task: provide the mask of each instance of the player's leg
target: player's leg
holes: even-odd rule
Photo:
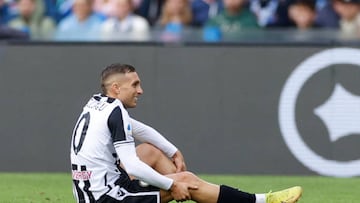
[[[229,203],[233,202],[242,203],[240,202],[247,203],[255,203],[255,195],[239,191],[239,190],[235,189],[225,186],[221,186],[207,182],[201,179],[192,173],[190,172],[180,172],[182,173],[171,174],[166,176],[178,181],[190,183],[190,185],[195,185],[199,188],[195,190],[189,190],[191,195],[191,199],[199,203]],[[162,202],[167,202],[172,199],[171,194],[167,191],[161,191],[161,198]]]
[[[173,162],[160,150],[151,144],[143,143],[136,147],[136,151],[139,158],[145,163],[161,174],[171,174],[176,172],[176,168]]]
[[[182,182],[186,182],[199,187],[195,190],[190,190],[191,199],[199,203],[293,203],[297,201],[300,197],[302,193],[301,187],[295,187],[291,188],[281,191],[268,194],[252,194],[238,190],[238,189],[223,185],[216,185],[205,181],[190,172],[180,172],[182,173],[171,174],[167,176],[173,179]],[[161,202],[164,203],[171,201],[172,197],[169,191],[165,191],[161,190],[160,192],[161,198]]]

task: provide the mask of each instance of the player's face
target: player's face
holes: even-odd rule
[[[117,97],[123,104],[126,108],[132,108],[136,107],[138,98],[143,92],[143,91],[140,84],[140,80],[137,73],[135,72],[125,73],[123,80],[118,84],[119,92],[117,95]]]

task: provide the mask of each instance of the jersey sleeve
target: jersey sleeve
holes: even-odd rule
[[[124,128],[124,122],[122,114],[120,107],[116,107],[112,112],[109,117],[108,120],[108,127],[110,131],[112,140],[113,140],[113,143],[126,141],[126,134]]]
[[[131,126],[132,124],[133,135],[135,138],[142,142],[146,142],[151,144],[155,146],[161,150],[170,158],[173,156],[178,149],[170,142],[157,131],[151,127],[147,125],[132,118],[130,118]]]

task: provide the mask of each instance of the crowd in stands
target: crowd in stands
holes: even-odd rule
[[[245,30],[289,28],[302,30],[315,29],[332,29],[341,31],[348,34],[360,34],[360,0],[0,0],[0,38],[6,38],[10,36],[21,38],[59,40],[104,40],[144,40],[148,39],[150,31],[158,30],[164,40],[176,39],[179,33],[187,29],[200,29],[212,34],[231,33],[235,34]]]

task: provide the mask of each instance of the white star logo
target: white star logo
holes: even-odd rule
[[[340,84],[336,84],[333,92],[329,99],[326,102],[315,109],[314,108],[314,113],[324,122],[328,130],[330,139],[333,143],[334,142],[343,137],[348,136],[352,134],[360,134],[360,96],[355,95],[348,91],[343,87]]]
[[[336,48],[325,50],[317,53],[308,58],[296,67],[287,80],[280,95],[279,110],[279,122],[281,133],[289,149],[297,159],[310,169],[322,175],[345,177],[360,176],[360,159],[344,161],[328,159],[318,154],[311,148],[307,144],[298,130],[296,119],[296,102],[304,84],[316,73],[333,65],[350,64],[360,68],[360,49],[348,48]],[[314,113],[322,119],[329,131],[330,140],[335,141],[345,136],[355,133],[360,133],[360,97],[349,92],[339,85],[336,85],[334,91],[328,100],[322,105],[314,109]]]

